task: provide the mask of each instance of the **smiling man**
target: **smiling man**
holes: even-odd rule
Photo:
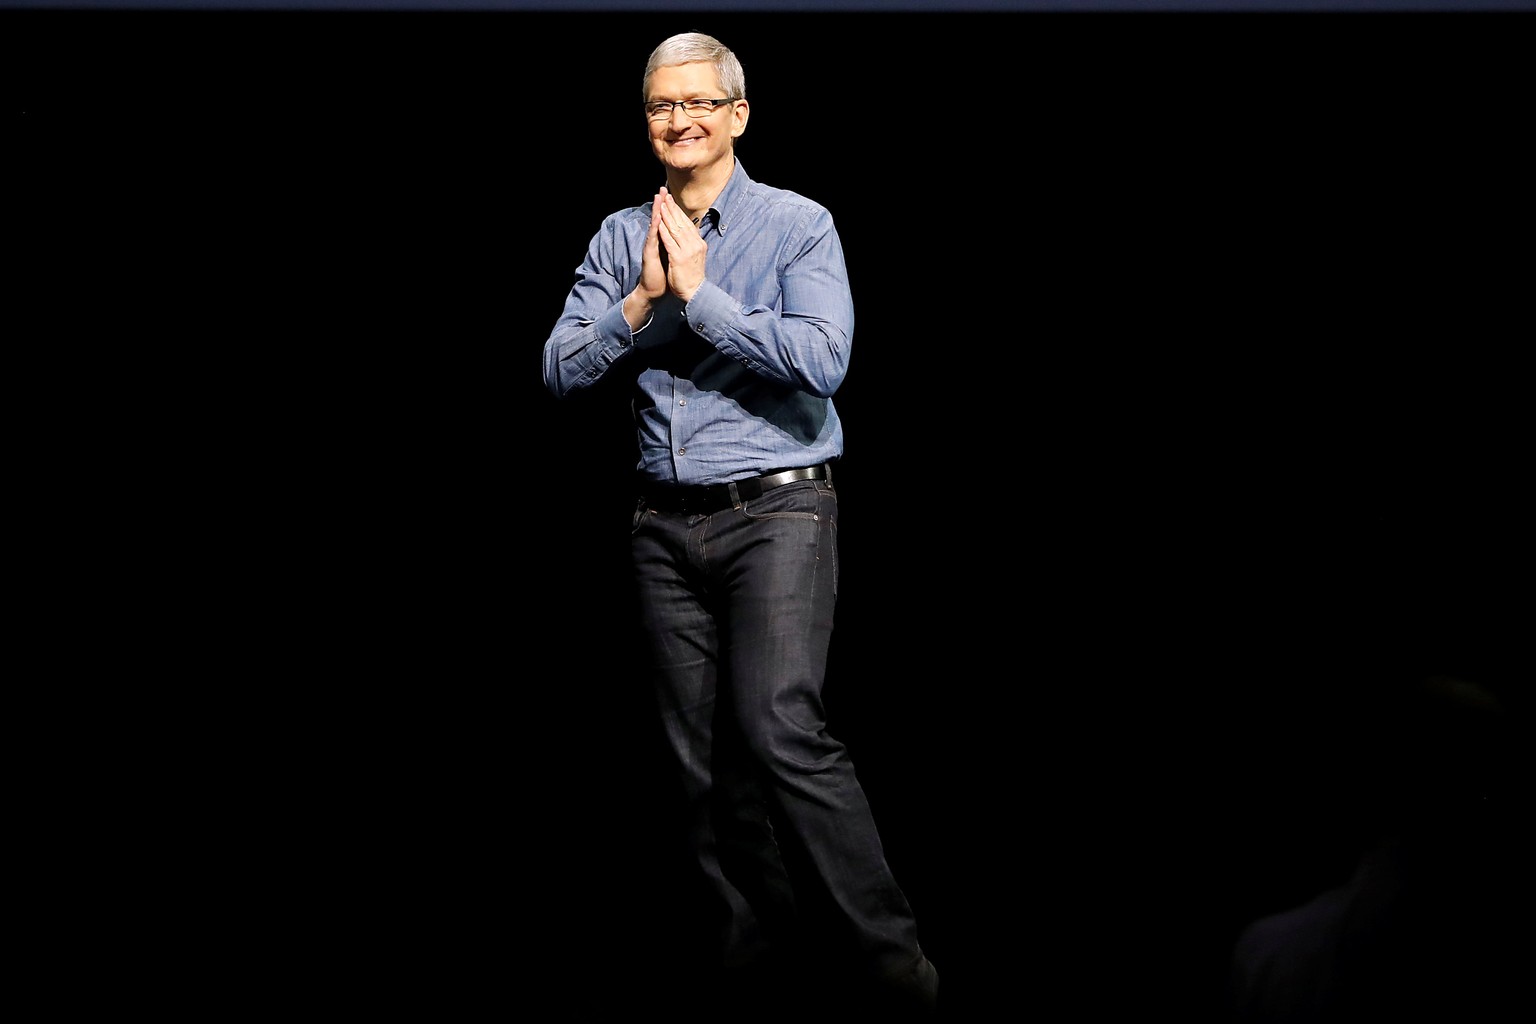
[[[817,998],[888,1019],[935,1011],[939,977],[919,946],[912,908],[892,874],[848,749],[828,732],[822,694],[838,589],[836,463],[843,451],[843,426],[833,401],[848,366],[854,318],[843,249],[829,210],[804,196],[751,180],[734,151],[750,117],[743,70],[735,54],[711,36],[687,32],[662,41],[646,64],[641,115],[666,179],[647,203],[609,214],[594,235],[542,355],[545,385],[559,398],[586,391],[613,372],[632,384],[637,462],[630,547],[646,670],[686,804],[692,874],[700,884],[699,927],[710,953],[696,990],[709,994],[705,1008],[755,1012],[774,1004],[815,1015]]]

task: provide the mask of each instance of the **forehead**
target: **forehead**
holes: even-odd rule
[[[711,63],[697,62],[660,68],[653,73],[648,89],[648,98],[655,99],[715,98],[719,96],[719,81],[714,67]]]

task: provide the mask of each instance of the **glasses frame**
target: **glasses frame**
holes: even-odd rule
[[[717,99],[697,98],[681,101],[648,101],[642,106],[649,121],[670,120],[674,109],[681,106],[685,115],[694,120],[702,119],[711,115],[724,104],[738,102],[742,97],[726,97]],[[705,102],[710,104],[709,109],[696,114],[688,110],[683,104]],[[663,103],[666,108],[664,113],[659,109]]]

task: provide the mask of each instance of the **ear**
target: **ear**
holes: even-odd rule
[[[732,138],[740,137],[745,131],[750,114],[750,106],[745,99],[737,101],[733,104],[731,129],[730,133]]]

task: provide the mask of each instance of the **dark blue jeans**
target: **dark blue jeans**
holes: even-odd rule
[[[827,733],[822,696],[838,588],[837,497],[830,481],[803,481],[780,486],[736,508],[700,516],[636,508],[631,546],[640,611],[665,737],[681,776],[693,857],[709,898],[723,966],[748,960],[789,932],[797,910],[794,886],[804,882],[865,966],[878,976],[902,974],[921,958],[913,915],[887,864],[868,802],[844,745]]]

